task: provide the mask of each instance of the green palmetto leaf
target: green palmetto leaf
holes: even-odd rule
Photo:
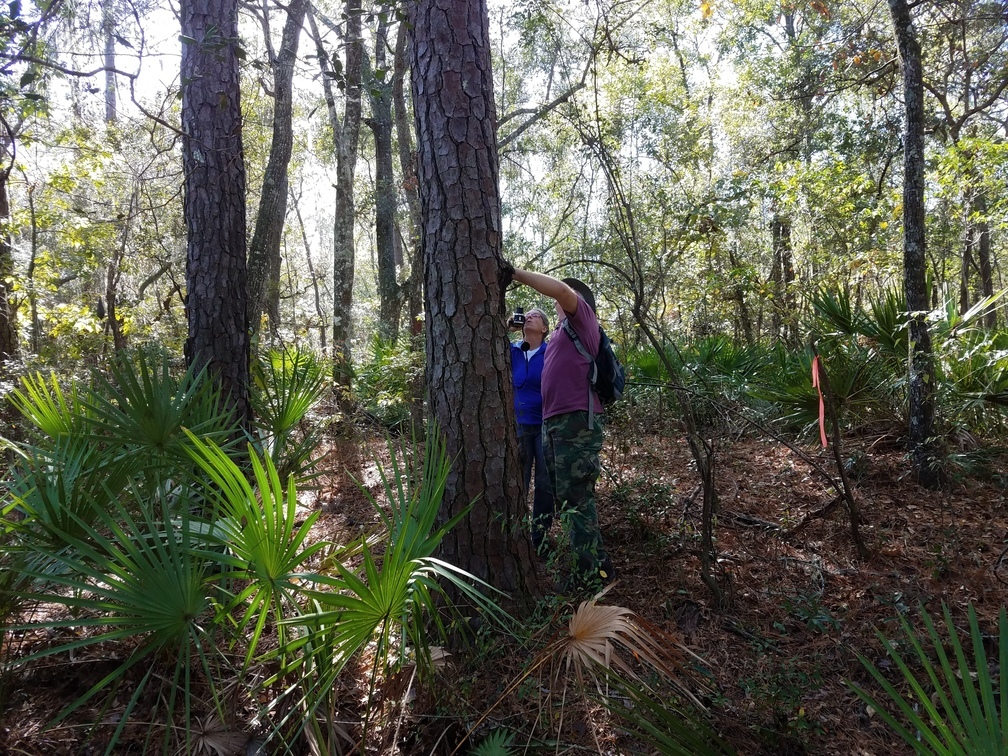
[[[825,322],[828,327],[848,336],[854,336],[865,333],[865,315],[854,308],[849,292],[842,289],[836,291],[821,289],[810,297],[809,301],[813,309]]]
[[[892,641],[878,634],[900,672],[909,692],[903,694],[870,662],[859,654],[859,660],[887,694],[881,702],[855,683],[847,682],[853,691],[879,714],[916,753],[970,756],[1003,755],[1008,747],[1008,620],[1004,606],[999,612],[999,661],[998,694],[991,676],[975,610],[971,605],[968,612],[973,659],[968,660],[948,607],[943,604],[943,612],[952,652],[951,660],[934,622],[922,606],[921,613],[930,646],[926,650],[920,636],[903,616],[901,623],[912,653],[904,656]],[[900,714],[896,717],[884,707],[884,702],[894,705]],[[923,671],[924,677],[915,672],[911,664]]]
[[[8,528],[24,533],[28,532],[51,543],[62,543],[68,535],[83,537],[82,524],[89,525],[95,521],[97,513],[112,506],[129,485],[133,472],[131,460],[115,460],[85,435],[72,434],[59,437],[50,448],[27,448],[12,470],[8,501],[3,508],[4,521]]]
[[[303,586],[324,579],[305,570],[306,563],[326,546],[324,542],[308,543],[310,532],[320,513],[314,511],[298,527],[296,487],[293,478],[289,478],[285,489],[269,456],[260,459],[249,447],[255,489],[244,473],[226,453],[214,444],[202,441],[187,431],[190,438],[189,455],[218,488],[212,495],[217,508],[217,526],[213,532],[228,551],[218,559],[227,568],[221,577],[248,579],[248,585],[229,602],[223,612],[228,613],[245,606],[238,624],[248,639],[246,666],[255,655],[267,620],[272,617],[279,627],[281,647],[284,643],[284,619],[288,610],[297,613]]]
[[[377,500],[371,499],[389,533],[384,553],[378,558],[367,540],[360,543],[361,565],[356,571],[336,561],[334,577],[313,576],[319,587],[304,590],[315,606],[314,611],[283,620],[288,625],[300,625],[300,633],[292,633],[279,655],[289,661],[272,680],[289,679],[295,669],[300,670],[300,679],[286,687],[283,694],[300,697],[290,708],[292,712],[315,712],[323,705],[335,679],[349,661],[371,642],[377,642],[372,678],[404,664],[411,650],[417,660],[428,664],[429,644],[424,625],[431,621],[440,628],[435,595],[442,594],[445,584],[453,587],[494,621],[507,622],[507,614],[491,599],[494,589],[459,569],[432,556],[446,532],[463,516],[464,512],[439,527],[436,523],[450,463],[440,436],[432,429],[428,434],[424,457],[409,456],[406,466],[401,465],[395,450],[391,448],[392,474],[381,476],[391,511],[387,515]],[[398,659],[390,657],[398,650]]]
[[[862,334],[872,337],[886,354],[904,361],[908,353],[909,331],[907,310],[904,296],[899,288],[891,286],[878,296],[870,299],[870,315],[865,315]]]
[[[45,435],[54,441],[64,436],[79,435],[87,431],[89,424],[88,412],[75,385],[66,394],[60,386],[55,374],[51,375],[48,382],[39,372],[32,376],[24,376],[21,380],[22,386],[9,394],[10,400],[21,415]]]
[[[232,444],[231,439],[236,436],[230,415],[223,407],[220,391],[208,377],[206,370],[195,372],[191,367],[179,382],[173,378],[167,356],[162,357],[160,365],[154,365],[146,354],[140,352],[135,362],[124,358],[118,361],[113,369],[113,380],[100,379],[102,392],[94,392],[87,402],[103,435],[120,448],[123,455],[138,458],[148,465],[156,467],[186,460],[187,437],[183,432],[183,427],[195,436],[211,440],[228,449]]]
[[[323,396],[328,386],[328,375],[326,369],[313,353],[307,350],[289,349],[281,351],[273,349],[255,365],[254,378],[257,390],[253,396],[253,407],[263,427],[274,437],[285,435],[298,424]]]
[[[310,350],[288,349],[283,351],[272,350],[254,366],[253,377],[256,390],[250,395],[254,414],[263,437],[263,441],[282,477],[293,475],[302,478],[311,467],[312,457],[321,437],[321,427],[302,428],[302,421],[313,407],[321,400],[329,386],[329,372]]]
[[[187,733],[193,684],[197,676],[210,688],[205,701],[219,707],[209,656],[212,646],[204,627],[212,617],[207,591],[208,562],[188,546],[189,526],[170,533],[147,514],[137,519],[125,506],[113,505],[109,511],[98,511],[94,525],[79,521],[80,537],[68,534],[59,551],[39,541],[26,546],[42,558],[36,561],[59,560],[64,568],[57,573],[27,567],[25,572],[35,586],[23,599],[64,607],[63,613],[52,613],[49,618],[13,627],[18,630],[33,631],[44,629],[59,634],[62,628],[76,628],[76,639],[62,642],[18,660],[18,666],[28,666],[40,659],[89,648],[101,649],[104,643],[134,638],[139,641],[130,655],[68,706],[55,720],[61,721],[108,689],[105,706],[110,706],[120,686],[129,683],[129,672],[148,666],[130,698],[106,752],[110,754],[147,686],[167,679],[170,687],[164,709],[166,749],[173,729],[170,725],[178,712],[176,699],[182,698]],[[173,671],[166,676],[156,672],[162,659],[173,659]]]

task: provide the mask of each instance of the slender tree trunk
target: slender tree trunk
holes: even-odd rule
[[[959,311],[961,315],[966,313],[970,306],[970,279],[973,266],[974,229],[968,217],[965,222],[959,292]]]
[[[979,268],[981,293],[984,298],[992,297],[994,293],[993,269],[992,265],[990,225],[987,215],[988,210],[985,196],[981,194],[976,197],[974,204],[975,211],[973,217],[977,218],[975,228],[977,240],[977,253]],[[984,314],[984,324],[986,328],[994,330],[997,326],[997,308],[989,304]]]
[[[400,22],[397,37],[393,69],[392,91],[396,132],[403,192],[407,207],[407,227],[402,232],[403,246],[407,249],[411,275],[405,285],[407,289],[406,299],[410,333],[418,337],[422,331],[421,317],[424,297],[422,267],[419,254],[419,233],[421,218],[416,161],[413,144],[411,122],[405,95],[404,78],[409,66],[407,51],[409,42],[408,25]]]
[[[105,90],[105,105],[106,111],[105,120],[107,125],[115,124],[117,120],[117,103],[116,80],[114,71],[115,65],[115,39],[114,34],[115,24],[113,0],[104,0],[102,7],[102,21],[104,40]]]
[[[31,325],[31,349],[33,354],[38,354],[40,350],[41,328],[38,312],[37,292],[35,277],[38,255],[38,221],[34,201],[34,186],[29,186],[27,193],[31,231],[30,232],[30,247],[29,262],[27,267],[26,276],[28,284],[28,291]]]
[[[184,349],[188,363],[199,368],[208,367],[212,379],[218,383],[236,421],[246,426],[250,418],[249,389],[249,340],[247,311],[245,180],[238,61],[237,0],[181,0],[181,30],[184,38],[181,61],[184,192],[184,215],[187,231],[187,265],[186,269],[188,334]]]
[[[12,295],[12,285],[14,272],[13,251],[9,228],[10,211],[8,189],[10,167],[0,171],[0,363],[10,359],[16,355],[18,343],[17,316],[15,304]]]
[[[752,320],[745,294],[741,281],[738,281],[734,288],[734,295],[738,308],[738,316],[746,345],[751,347],[754,342]],[[741,267],[736,255],[733,246],[728,249],[729,261],[733,269],[737,270]]]
[[[907,0],[888,0],[893,23],[902,72],[905,106],[903,216],[904,282],[909,321],[909,423],[908,444],[915,476],[923,485],[934,486],[940,482],[934,461],[933,438],[934,412],[934,376],[931,341],[926,318],[928,303],[926,287],[926,249],[924,193],[924,123],[923,82],[921,50],[913,25]]]
[[[363,43],[361,37],[361,0],[346,0],[346,24],[345,107],[343,121],[336,144],[337,166],[333,250],[333,289],[334,299],[332,344],[334,365],[334,375],[337,385],[345,392],[349,391],[351,374],[351,335],[355,252],[354,241],[355,213],[354,182],[361,118],[361,81],[363,58]]]
[[[793,292],[795,275],[794,274],[791,235],[792,229],[790,220],[777,215],[771,222],[773,250],[773,268],[772,277],[775,287],[776,300],[774,303],[772,325],[775,337],[784,339],[788,343],[797,343],[797,315]]]
[[[262,312],[266,308],[271,333],[275,338],[279,327],[280,249],[286,214],[288,194],[288,169],[293,147],[292,120],[292,82],[301,32],[307,7],[306,0],[292,0],[287,6],[287,17],[282,35],[280,51],[272,62],[274,98],[273,129],[269,158],[264,176],[254,233],[249,248],[248,275],[249,287],[248,318],[254,342],[260,329]]]
[[[522,502],[501,273],[501,229],[496,129],[487,9],[485,0],[421,0],[411,7],[413,99],[418,143],[418,171],[423,223],[421,238],[426,286],[427,381],[431,412],[446,440],[453,464],[445,492],[442,516],[446,518],[474,503],[469,515],[443,540],[441,557],[500,588],[525,598],[530,588],[532,553],[527,531],[519,527],[526,515]]]
[[[309,243],[303,218],[300,212],[298,198],[292,197],[301,237],[305,252],[306,260],[310,275],[314,298],[314,303],[317,317],[321,351],[324,356],[327,352],[327,329],[326,314],[322,304],[322,299],[319,287],[319,277],[316,273],[312,258],[311,247]]]
[[[376,238],[378,277],[378,288],[380,303],[379,330],[384,338],[394,340],[398,335],[400,304],[400,288],[397,281],[395,234],[396,189],[393,176],[392,121],[392,93],[383,73],[380,79],[374,76],[370,87],[372,117],[369,122],[375,138],[375,166]],[[388,37],[388,21],[380,19],[375,42],[375,71],[386,72]]]

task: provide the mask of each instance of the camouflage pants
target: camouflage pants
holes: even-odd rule
[[[556,508],[569,532],[571,549],[576,562],[576,575],[583,578],[596,579],[604,564],[608,570],[609,561],[602,544],[595,500],[595,485],[600,473],[600,454],[603,437],[600,418],[596,416],[592,429],[588,427],[588,412],[580,411],[547,418],[543,424],[544,451],[553,486]]]

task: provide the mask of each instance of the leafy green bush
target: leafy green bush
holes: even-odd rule
[[[384,339],[376,333],[356,372],[355,392],[359,405],[387,428],[400,430],[408,427],[410,420],[410,405],[413,400],[415,383],[422,378],[425,358],[422,348],[418,348],[408,335],[402,335],[396,340]]]

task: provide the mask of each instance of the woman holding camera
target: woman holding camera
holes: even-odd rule
[[[537,552],[543,553],[543,545],[554,516],[554,498],[543,449],[541,379],[547,347],[546,336],[549,332],[548,318],[543,310],[534,307],[524,314],[519,308],[509,324],[513,330],[522,329],[523,342],[511,344],[512,375],[518,439],[524,474],[524,490],[527,495],[535,467],[535,485],[533,501],[531,532],[532,542]]]

